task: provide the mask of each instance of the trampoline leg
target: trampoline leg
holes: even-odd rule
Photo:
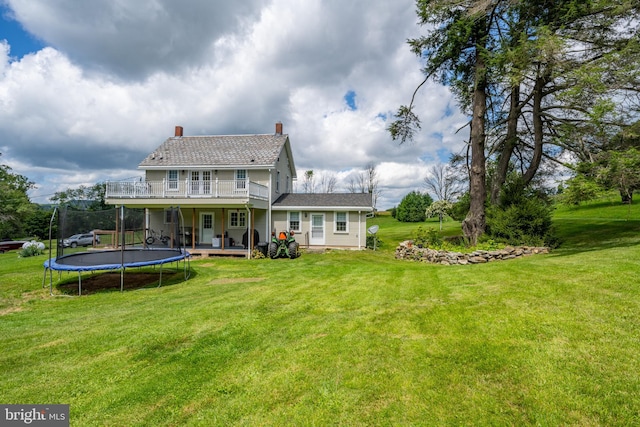
[[[124,275],[124,266],[121,270],[121,292],[123,292]]]
[[[81,296],[81,273],[79,270],[78,274],[79,282],[79,294],[77,295]]]
[[[161,287],[162,281],[162,270],[163,264],[160,264],[160,275],[158,288]]]

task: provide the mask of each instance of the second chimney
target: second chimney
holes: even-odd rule
[[[175,137],[182,137],[183,135],[183,127],[181,126],[175,126]]]
[[[282,135],[283,133],[283,125],[281,122],[277,122],[275,125],[275,134],[278,135]]]

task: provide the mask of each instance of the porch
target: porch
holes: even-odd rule
[[[172,181],[164,179],[160,181],[138,181],[140,180],[107,182],[106,186],[105,199],[173,199],[178,198],[229,199],[252,199],[268,200],[269,190],[266,185],[246,180],[216,180],[190,180]]]
[[[246,258],[250,257],[251,252],[246,248],[240,247],[236,247],[224,248],[214,247],[210,245],[196,245],[195,248],[186,247],[186,249],[192,256],[192,257],[205,259],[204,258],[224,256],[233,257],[242,257]]]

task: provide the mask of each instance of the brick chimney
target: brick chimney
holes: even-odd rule
[[[278,135],[282,135],[283,133],[283,125],[281,122],[277,122],[275,125],[275,134]]]
[[[181,126],[175,126],[175,137],[182,137],[183,135],[183,127]]]

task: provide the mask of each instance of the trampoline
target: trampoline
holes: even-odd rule
[[[187,267],[187,262],[190,256],[189,252],[184,250],[166,249],[140,249],[115,250],[107,251],[90,251],[68,254],[56,259],[52,258],[44,262],[45,280],[47,271],[78,271],[78,294],[82,295],[82,273],[90,271],[108,271],[119,270],[121,274],[121,291],[124,287],[124,273],[127,268],[135,268],[160,265],[159,288],[162,283],[162,265],[169,263],[184,261],[185,279],[188,279],[190,271]],[[52,286],[52,278],[49,285]]]
[[[159,266],[160,273],[158,287],[162,286],[162,277],[163,265],[175,262],[178,270],[180,261],[184,261],[184,269],[185,281],[190,277],[190,266],[189,261],[191,254],[183,247],[151,247],[147,245],[138,246],[135,242],[127,247],[125,243],[125,211],[123,207],[116,211],[119,215],[117,222],[121,227],[118,240],[111,242],[117,246],[109,250],[98,250],[94,248],[80,252],[70,252],[61,236],[57,238],[57,256],[53,257],[51,253],[52,244],[52,226],[56,213],[53,214],[50,226],[50,258],[44,262],[43,288],[45,285],[47,270],[50,274],[50,291],[52,295],[53,280],[52,271],[78,272],[78,295],[82,295],[82,273],[98,271],[120,271],[120,284],[121,292],[124,288],[124,273],[126,269],[134,268]],[[63,224],[70,222],[69,215],[65,212],[60,214],[58,229],[64,229]],[[71,232],[62,231],[61,235],[69,234]],[[82,225],[86,228],[86,218],[82,218],[85,223]],[[175,211],[176,216],[179,212],[179,207]],[[89,215],[85,212],[84,217]]]

